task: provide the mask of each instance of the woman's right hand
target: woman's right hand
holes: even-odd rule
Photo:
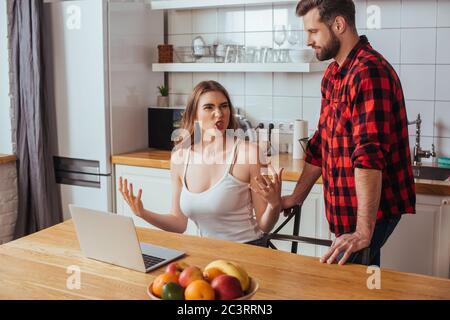
[[[134,196],[133,189],[133,184],[130,183],[128,188],[128,183],[126,178],[123,182],[121,176],[119,179],[119,190],[125,200],[135,215],[142,217],[142,216],[144,212],[143,204],[141,200],[142,193],[142,189],[139,189],[137,196]]]
[[[250,184],[249,186],[254,192],[258,194],[270,205],[274,208],[281,208],[281,199],[282,179],[282,175],[284,168],[281,168],[278,173],[277,173],[273,167],[269,163],[268,170],[272,172],[272,177],[270,176],[259,175],[254,178],[256,182],[256,186],[254,187]]]

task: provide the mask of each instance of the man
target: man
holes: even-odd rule
[[[394,229],[403,213],[415,213],[415,188],[409,147],[406,112],[401,84],[396,72],[383,56],[373,49],[365,36],[359,37],[355,25],[355,6],[352,0],[302,0],[297,4],[296,12],[299,17],[303,17],[305,29],[308,34],[308,45],[314,49],[318,60],[334,59],[325,72],[322,82],[322,101],[320,118],[317,130],[307,145],[305,166],[292,195],[283,198],[283,207],[287,208],[303,201],[318,178],[322,175],[327,219],[336,238],[328,252],[321,258],[321,262],[345,264],[345,262],[362,263],[362,249],[370,247],[370,265],[380,265],[380,250]]]

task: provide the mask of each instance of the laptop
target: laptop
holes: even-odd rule
[[[75,226],[76,232],[82,252],[85,257],[142,272],[148,272],[164,265],[186,254],[180,251],[147,243],[140,243],[137,236],[135,226],[132,218],[112,213],[100,211],[84,208],[69,204],[69,209]]]

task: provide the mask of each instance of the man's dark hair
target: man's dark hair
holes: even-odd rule
[[[347,23],[351,28],[356,29],[355,20],[355,6],[353,0],[302,0],[297,4],[296,11],[297,16],[301,17],[307,14],[311,10],[315,8],[319,10],[320,17],[320,21],[325,23],[330,27],[334,20],[337,16],[343,16]]]

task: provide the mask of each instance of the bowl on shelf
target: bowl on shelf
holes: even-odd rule
[[[176,56],[176,62],[185,63],[192,63],[196,61],[196,60],[193,49],[191,46],[180,46],[174,48],[175,58]]]
[[[291,49],[290,52],[290,56],[293,63],[309,63],[314,62],[316,61],[315,56],[315,52],[313,49],[309,48],[303,48],[299,49]]]
[[[250,300],[255,294],[259,289],[259,283],[254,279],[250,277],[250,285],[248,289],[244,294],[245,295],[241,297],[233,300]],[[162,300],[162,299],[154,295],[152,291],[153,282],[147,286],[147,293],[152,300]]]

